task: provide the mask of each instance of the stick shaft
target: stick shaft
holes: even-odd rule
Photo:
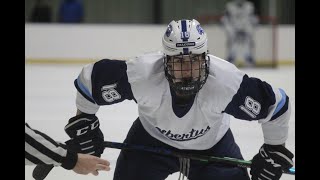
[[[145,151],[165,155],[178,157],[185,158],[207,162],[213,162],[226,164],[241,167],[250,168],[251,164],[251,161],[248,161],[234,158],[224,157],[218,157],[202,155],[195,154],[191,154],[178,152],[163,148],[155,147],[151,147],[140,145],[136,145],[124,143],[112,142],[108,141],[104,141],[104,147],[120,149],[135,150]],[[282,172],[284,173],[294,175],[295,173],[295,168],[290,168],[289,170],[285,171]]]
[[[141,145],[137,145],[124,143],[112,142],[108,141],[104,141],[103,146],[106,148],[124,149],[131,150],[136,150],[150,152],[159,154],[164,155],[177,157],[184,158],[188,158],[193,160],[197,160],[207,162],[212,162],[221,163],[229,165],[247,168],[250,168],[251,164],[251,161],[248,161],[234,158],[224,157],[218,157],[202,155],[195,154],[191,154],[178,152],[163,148],[155,147],[150,147]],[[43,180],[49,173],[52,169],[54,165],[48,165],[45,164],[41,165],[37,165],[33,171],[33,177],[37,180]],[[293,167],[288,170],[282,172],[288,174],[295,175],[295,167],[294,169]]]

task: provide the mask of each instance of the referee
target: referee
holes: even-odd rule
[[[72,169],[75,173],[87,175],[87,174],[91,173],[94,175],[98,175],[99,170],[109,171],[110,169],[108,161],[92,155],[87,154],[77,153],[67,150],[64,144],[60,144],[55,141],[51,138],[45,134],[37,130],[33,129],[25,122],[25,165],[51,164],[55,166],[60,166],[68,170]]]

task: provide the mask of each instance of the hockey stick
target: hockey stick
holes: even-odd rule
[[[149,152],[151,152],[164,155],[172,156],[182,158],[188,158],[193,160],[197,160],[207,162],[212,162],[221,163],[229,165],[241,167],[250,168],[251,164],[251,161],[248,161],[234,158],[224,157],[207,156],[205,155],[191,154],[178,152],[163,148],[155,147],[151,147],[140,145],[136,145],[124,143],[120,143],[114,142],[104,141],[104,147],[120,149],[135,150],[139,150]],[[291,168],[289,169],[282,172],[284,173],[294,175],[295,175],[295,168]]]
[[[141,145],[137,145],[124,143],[112,142],[108,141],[104,141],[103,146],[106,148],[124,149],[129,150],[136,150],[150,152],[165,155],[183,158],[188,158],[193,160],[197,160],[207,162],[212,162],[221,163],[229,165],[247,168],[250,168],[251,164],[251,161],[248,161],[234,158],[224,157],[218,157],[202,155],[184,153],[178,152],[163,148],[155,147],[150,147]],[[42,180],[46,177],[53,167],[52,165],[37,165],[33,171],[33,177],[37,180]],[[295,168],[291,168],[289,169],[282,172],[284,173],[294,175],[295,175]]]

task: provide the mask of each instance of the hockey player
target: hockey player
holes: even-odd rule
[[[167,148],[175,151],[222,157],[243,158],[239,148],[234,139],[230,126],[230,117],[261,123],[264,139],[264,143],[253,158],[250,172],[253,180],[278,180],[282,174],[282,169],[288,169],[293,166],[293,155],[284,145],[288,136],[288,123],[290,115],[290,104],[289,99],[284,90],[272,86],[266,82],[254,77],[250,77],[230,63],[220,58],[208,53],[207,36],[197,20],[180,20],[170,22],[162,38],[163,51],[144,54],[127,61],[106,59],[84,66],[74,83],[77,90],[76,105],[79,113],[70,119],[65,128],[66,133],[72,138],[66,143],[84,153],[88,153],[100,156],[103,152],[102,143],[104,139],[96,113],[101,106],[119,103],[125,100],[134,100],[138,106],[139,116],[135,121],[130,129],[124,143]],[[249,180],[249,174],[245,168],[235,167],[214,163],[209,163],[137,151],[122,150],[117,160],[114,176],[114,180],[164,180],[169,175],[179,171],[191,180],[210,180],[214,179],[229,180]],[[108,123],[107,119],[104,123]]]
[[[248,1],[244,0],[234,0],[227,3],[226,6],[225,13],[221,20],[225,28],[227,37],[227,60],[233,64],[239,58],[243,58],[247,66],[255,66],[254,51],[254,41],[253,37],[254,33],[254,28],[258,22],[258,18],[254,15],[254,7],[252,3]]]

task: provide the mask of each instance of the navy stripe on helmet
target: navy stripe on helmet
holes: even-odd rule
[[[183,48],[183,53],[184,55],[188,55],[189,53],[189,48]]]
[[[181,30],[182,28],[181,39],[184,41],[188,41],[189,37],[187,33],[187,27],[186,20],[181,20]]]

